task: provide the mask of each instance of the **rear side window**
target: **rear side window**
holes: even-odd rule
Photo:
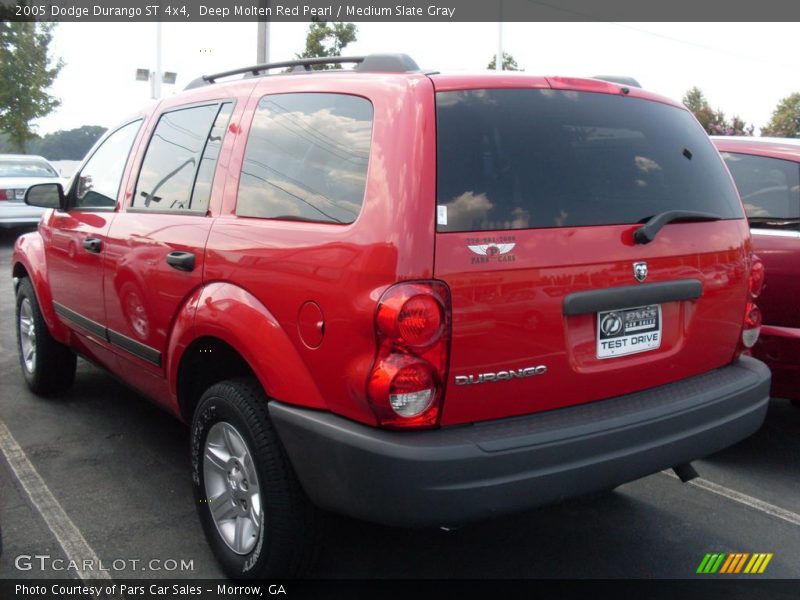
[[[437,93],[437,118],[439,231],[470,231],[565,227],[637,223],[666,210],[691,210],[712,213],[726,220],[744,217],[735,189],[709,139],[687,111],[661,103],[607,94],[549,90],[488,89]]]
[[[199,106],[174,110],[163,114],[160,118],[149,143],[142,165],[132,204],[132,208],[159,211],[170,211],[181,210],[206,212],[218,153],[231,111],[231,103]]]
[[[795,162],[772,158],[727,152],[721,153],[736,183],[748,217],[751,221],[763,222],[800,219],[800,166]]]
[[[352,223],[359,214],[364,196],[372,131],[373,109],[369,101],[360,97],[339,94],[299,93],[266,96],[260,100],[250,131],[243,163],[236,211],[238,216],[332,223]]]

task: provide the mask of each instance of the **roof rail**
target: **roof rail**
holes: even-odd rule
[[[340,57],[342,56],[308,58],[279,62],[260,64],[203,76],[192,81],[184,88],[187,90],[215,83],[219,79],[241,74],[247,77],[261,76],[266,71],[280,68],[289,69],[289,73],[306,73],[312,71],[312,66],[318,65],[352,63],[356,65],[353,70],[361,72],[401,73],[418,71],[419,67],[412,58],[404,54],[373,54],[365,56]]]
[[[610,76],[596,75],[591,77],[594,79],[597,79],[619,84],[639,88],[643,87],[641,85],[635,78],[627,76]]]

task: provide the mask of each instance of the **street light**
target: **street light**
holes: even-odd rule
[[[150,81],[151,85],[151,97],[156,100],[161,98],[161,84],[175,85],[178,73],[172,72],[164,72],[162,68],[162,33],[161,22],[156,22],[156,67],[155,71],[139,68],[136,72],[136,81]]]
[[[156,87],[157,76],[157,72],[144,68],[136,68],[136,81],[149,81],[151,85],[151,97],[154,99],[160,99],[160,86]],[[175,85],[177,78],[177,72],[165,72],[161,74],[160,83],[171,85]]]

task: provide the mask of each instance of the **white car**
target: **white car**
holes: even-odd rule
[[[24,199],[25,192],[30,185],[41,183],[63,183],[58,170],[42,156],[28,155],[0,154],[0,227],[12,227],[36,224],[46,209],[36,207],[25,204]]]

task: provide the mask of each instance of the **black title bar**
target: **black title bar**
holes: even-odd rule
[[[740,0],[672,0],[665,2],[641,0],[374,0],[370,2],[347,0],[171,0],[0,0],[0,19],[15,21],[27,21],[156,22],[244,22],[248,21],[305,22],[312,20],[366,22],[505,22],[610,21],[621,22],[652,21],[754,21],[759,22],[800,20],[800,3],[784,0],[762,0],[755,2]]]

